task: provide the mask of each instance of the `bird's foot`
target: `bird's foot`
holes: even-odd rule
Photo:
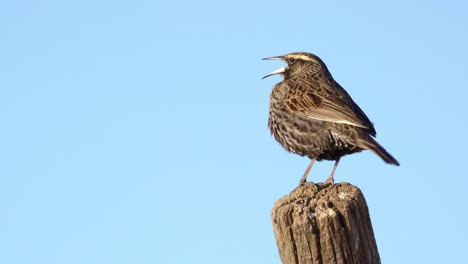
[[[300,180],[299,186],[300,185],[301,185],[307,182],[307,175],[303,175]]]
[[[326,183],[328,183],[332,185],[334,185],[334,179],[333,175],[331,175],[327,178]]]
[[[298,185],[301,185],[307,182],[307,177],[315,161],[315,159],[312,159],[306,170],[300,180],[300,184]]]

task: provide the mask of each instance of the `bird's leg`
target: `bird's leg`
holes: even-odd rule
[[[328,177],[326,181],[327,183],[331,183],[333,186],[334,182],[334,174],[335,172],[341,157],[338,157],[335,163],[332,171],[330,176]]]
[[[311,161],[303,175],[300,180],[300,184],[302,184],[306,182],[307,181],[307,177],[316,159],[311,159]]]

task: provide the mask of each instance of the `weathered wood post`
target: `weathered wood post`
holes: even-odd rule
[[[365,198],[358,188],[348,183],[341,183],[333,185],[326,183],[306,183],[299,186],[289,194],[275,202],[271,215],[276,240],[282,264],[316,264],[341,263],[346,264],[350,263],[369,264],[380,263],[380,259]]]

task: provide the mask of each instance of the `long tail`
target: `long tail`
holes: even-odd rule
[[[367,141],[363,142],[363,143],[366,149],[370,150],[371,151],[380,157],[387,163],[392,164],[398,166],[400,165],[398,161],[389,153],[377,142],[371,137],[369,136]]]

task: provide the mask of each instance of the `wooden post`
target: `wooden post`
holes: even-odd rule
[[[289,194],[275,202],[271,215],[276,240],[282,264],[316,264],[341,263],[345,264],[352,263],[369,264],[380,263],[380,259],[365,198],[358,188],[348,183],[341,183],[333,185],[329,183],[306,183],[299,186]]]

